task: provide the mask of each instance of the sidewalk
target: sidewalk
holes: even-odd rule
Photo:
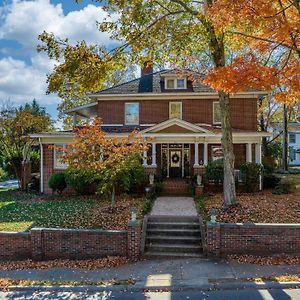
[[[130,289],[142,289],[165,288],[169,289],[190,288],[214,288],[228,285],[235,287],[239,285],[246,286],[253,283],[245,282],[246,278],[269,276],[278,276],[286,274],[295,275],[300,275],[300,266],[263,266],[244,264],[240,264],[232,262],[222,261],[217,262],[205,259],[197,259],[150,260],[144,260],[139,262],[116,268],[108,269],[101,269],[92,271],[80,269],[55,269],[35,270],[37,269],[25,270],[0,271],[0,278],[48,281],[87,281],[96,282],[114,279],[121,280],[134,279],[136,283],[125,288]],[[113,289],[125,289],[124,286],[114,286]]]

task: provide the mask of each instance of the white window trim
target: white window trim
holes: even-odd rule
[[[127,125],[139,125],[140,121],[140,103],[138,102],[126,102],[124,108],[124,124]],[[126,120],[126,107],[127,105],[131,105],[132,104],[137,104],[138,106],[138,122],[136,123],[128,123]]]
[[[174,104],[180,104],[180,117],[181,118],[178,118],[182,120],[183,114],[183,106],[181,101],[170,101],[169,104],[169,119],[171,119],[171,105]]]
[[[54,145],[53,156],[53,169],[56,170],[65,170],[69,167],[68,166],[66,163],[64,166],[59,166],[57,165],[56,154],[57,150],[56,147],[65,148],[67,147],[67,144],[63,144],[59,143],[60,144],[56,144]]]
[[[175,76],[166,76],[164,79],[164,83],[166,91],[167,90],[171,90],[175,89],[182,90],[187,89],[187,79],[186,77],[178,78]],[[174,80],[174,88],[168,88],[167,84],[167,80]],[[183,79],[184,81],[184,87],[178,87],[177,81]]]
[[[220,121],[215,121],[215,104],[219,104],[219,101],[213,101],[213,124],[218,125],[222,124],[221,123]]]

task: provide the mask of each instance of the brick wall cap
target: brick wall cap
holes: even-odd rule
[[[32,228],[31,231],[51,231],[62,232],[81,233],[85,233],[110,234],[125,234],[128,232],[125,230],[112,230],[94,229],[77,229],[59,228]]]
[[[20,232],[6,231],[2,231],[1,233],[0,231],[0,236],[6,236],[4,235],[10,236],[8,235],[23,236],[30,236],[30,232]]]
[[[128,223],[128,226],[136,227],[141,225],[139,224],[141,224],[139,220],[133,220],[135,221],[130,220]]]
[[[296,228],[300,228],[300,224],[298,223],[215,223],[218,224],[222,227],[245,227],[251,228],[260,227],[273,227]],[[214,223],[208,222],[208,225],[212,226],[211,225]]]

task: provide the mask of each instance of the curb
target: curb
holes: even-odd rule
[[[187,284],[178,284],[178,285],[169,287],[165,286],[155,286],[147,287],[144,285],[139,286],[138,282],[136,285],[126,285],[104,286],[83,285],[81,286],[38,286],[40,285],[32,286],[0,286],[0,290],[5,289],[9,290],[9,292],[14,291],[49,291],[72,292],[78,292],[87,291],[91,292],[112,291],[126,291],[133,292],[150,291],[148,292],[163,291],[193,290],[195,291],[199,290],[203,291],[212,290],[222,290],[245,289],[271,289],[269,288],[278,289],[295,289],[300,288],[300,282],[283,282],[285,283],[275,282],[256,283],[250,282],[235,282],[231,283],[219,283],[198,285],[194,284],[191,285]]]

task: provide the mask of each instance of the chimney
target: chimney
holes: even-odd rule
[[[149,60],[144,62],[142,67],[141,68],[141,77],[144,76],[148,75],[153,73],[153,62]]]

